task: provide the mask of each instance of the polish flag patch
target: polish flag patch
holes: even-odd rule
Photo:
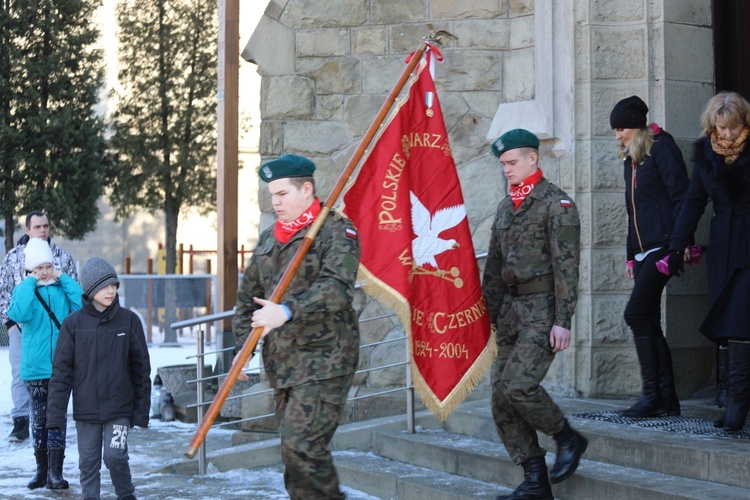
[[[353,239],[357,239],[358,238],[358,234],[355,230],[351,228],[347,228],[346,231],[346,235],[351,238]]]
[[[571,201],[566,199],[562,199],[564,200],[560,200],[560,203],[562,207],[570,207],[571,205]]]

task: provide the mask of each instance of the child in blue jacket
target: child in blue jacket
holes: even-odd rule
[[[52,364],[59,334],[60,324],[68,314],[81,308],[82,289],[76,281],[53,266],[53,256],[47,241],[40,238],[31,238],[24,249],[27,277],[14,288],[7,316],[20,325],[22,330],[22,341],[20,375],[29,392],[31,407],[31,422],[33,445],[37,466],[36,474],[27,486],[32,490],[46,485],[49,489],[67,489],[69,485],[62,475],[65,446],[65,427],[53,431],[46,428],[47,412],[47,391],[52,372]]]

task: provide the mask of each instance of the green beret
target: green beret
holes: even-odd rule
[[[526,147],[537,149],[539,148],[540,141],[534,134],[524,129],[514,129],[505,133],[492,143],[491,148],[493,153],[496,157],[500,157],[504,152],[514,149]]]
[[[259,172],[260,179],[265,182],[270,182],[277,179],[296,177],[308,177],[312,176],[315,169],[315,164],[307,158],[298,155],[288,154],[267,162],[260,167]]]

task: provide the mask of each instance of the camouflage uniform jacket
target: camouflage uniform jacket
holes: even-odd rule
[[[29,238],[24,235],[15,247],[8,251],[0,265],[0,324],[6,324],[9,320],[7,314],[12,296],[13,289],[24,280],[26,276],[25,263],[25,255],[23,251]],[[78,273],[73,259],[69,253],[56,245],[51,239],[48,239],[49,244],[52,252],[54,268],[61,270],[76,281],[78,281]]]
[[[579,275],[580,237],[580,224],[577,209],[571,198],[557,186],[542,178],[516,211],[510,196],[499,203],[493,226],[483,281],[483,288],[491,322],[497,324],[501,307],[508,291],[508,284],[521,284],[548,279],[554,279],[555,311],[554,325],[569,329],[577,300],[577,290]]]
[[[284,388],[316,380],[322,380],[354,373],[358,363],[359,333],[358,318],[352,304],[360,253],[359,240],[350,221],[332,212],[326,220],[280,302],[288,306],[292,314],[292,319],[279,328],[272,331],[265,337],[262,350],[264,367],[273,388]],[[286,245],[276,241],[272,227],[263,232],[239,287],[233,329],[238,347],[242,346],[251,332],[252,315],[257,306],[252,297],[269,298],[302,241],[306,230],[299,231]]]

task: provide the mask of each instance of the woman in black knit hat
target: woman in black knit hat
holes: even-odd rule
[[[670,276],[659,271],[655,264],[668,255],[670,237],[688,185],[687,170],[681,154],[672,136],[653,123],[647,124],[648,106],[637,95],[618,101],[611,113],[610,122],[620,146],[618,156],[624,160],[625,198],[628,221],[625,276],[635,281],[623,318],[632,330],[641,371],[642,394],[635,404],[622,412],[623,417],[644,418],[662,415],[680,415],[680,405],[675,389],[671,353],[661,327],[661,294]]]

